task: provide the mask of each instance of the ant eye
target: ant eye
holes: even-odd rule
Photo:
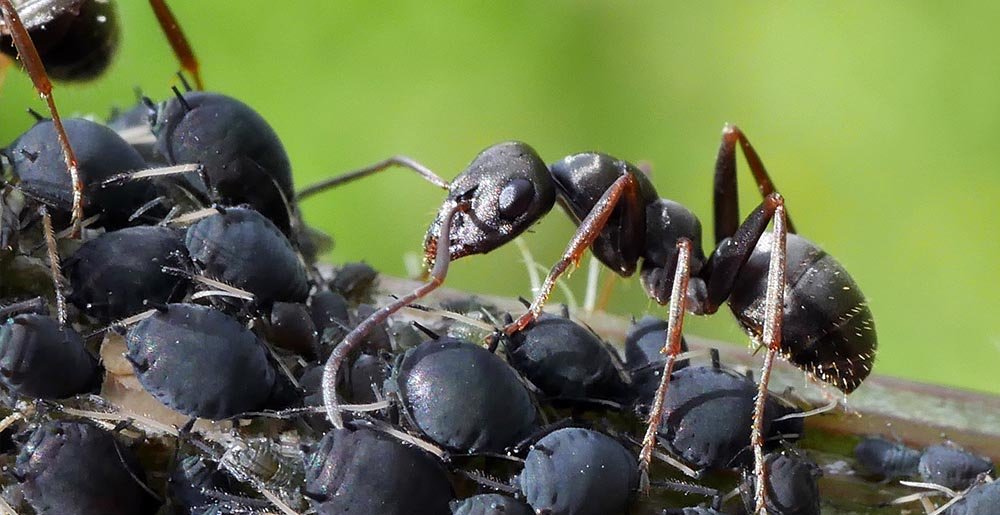
[[[513,180],[506,185],[501,192],[499,198],[499,213],[502,218],[507,221],[513,221],[529,209],[534,198],[534,188],[530,181],[519,178]]]

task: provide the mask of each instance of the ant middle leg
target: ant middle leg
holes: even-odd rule
[[[715,166],[713,197],[716,245],[735,233],[739,225],[738,184],[736,173],[736,144],[739,144],[763,199],[777,192],[777,188],[771,180],[761,159],[743,132],[735,125],[727,124],[723,130],[723,134]],[[788,232],[796,233],[793,223],[786,215]]]
[[[647,429],[644,436],[639,457],[639,469],[642,485],[649,483],[647,473],[664,411],[664,405],[666,394],[677,356],[681,353],[683,324],[686,307],[688,285],[691,275],[691,260],[692,244],[690,240],[683,238],[677,242],[678,255],[669,307],[667,338],[660,352],[667,355],[660,380],[649,415]]]

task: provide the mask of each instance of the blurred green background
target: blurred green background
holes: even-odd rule
[[[237,96],[257,108],[283,137],[301,185],[400,153],[412,156],[451,179],[484,147],[507,138],[528,141],[549,161],[580,150],[600,150],[634,161],[649,160],[660,195],[682,202],[701,215],[707,235],[711,234],[711,175],[723,123],[739,123],[755,144],[784,195],[800,231],[840,259],[868,295],[881,337],[876,373],[1000,393],[1000,265],[1000,173],[997,138],[1000,133],[1000,58],[994,38],[1000,3],[980,2],[954,7],[938,2],[739,3],[634,1],[480,2],[367,2],[227,0],[171,0],[200,58],[208,87]],[[444,193],[398,170],[327,194],[304,205],[308,221],[336,236],[333,262],[364,259],[387,273],[405,275],[404,254],[419,251],[423,233]],[[144,0],[122,0],[123,41],[116,65],[106,77],[89,85],[57,86],[56,97],[65,113],[106,113],[112,105],[129,106],[136,85],[156,99],[168,95],[177,65]],[[485,293],[529,296],[527,276],[514,245],[488,255],[462,260],[452,267],[449,286]],[[12,69],[0,95],[0,141],[8,142],[32,123],[24,108],[43,109],[25,76]],[[539,262],[552,264],[574,230],[562,214],[555,211],[524,238]],[[646,300],[636,279],[619,282],[609,310],[630,315],[666,312]],[[742,344],[746,340],[727,313],[708,319],[689,319],[687,331]],[[740,160],[744,213],[759,201]],[[569,284],[582,300],[586,271],[580,270]]]

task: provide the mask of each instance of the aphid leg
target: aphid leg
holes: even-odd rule
[[[39,209],[43,220],[43,230],[49,263],[50,271],[52,277],[56,301],[58,320],[61,325],[65,325],[67,318],[65,302],[61,284],[61,265],[52,224],[51,218],[45,205],[41,205]]]
[[[772,238],[765,303],[764,321],[762,345],[767,347],[758,387],[758,392],[755,400],[751,433],[751,443],[754,455],[755,493],[755,513],[766,514],[766,471],[763,451],[764,443],[763,431],[765,406],[767,395],[767,388],[774,360],[781,347],[781,343],[785,288],[786,244],[787,229],[783,202],[780,195],[772,194],[768,199],[776,198],[777,202],[773,214],[774,233]]]
[[[76,157],[70,145],[52,94],[52,86],[38,53],[11,0],[0,0],[0,9],[22,63],[33,82],[35,89],[48,106],[57,136],[72,183],[72,238],[79,238],[81,229],[80,225],[83,218],[83,198],[84,188],[80,176]]]
[[[434,266],[428,282],[376,311],[352,330],[333,351],[324,366],[321,385],[324,402],[328,417],[333,425],[339,429],[345,427],[336,390],[339,369],[350,353],[375,326],[382,323],[405,306],[427,295],[444,283],[450,261],[449,245],[443,244],[438,247]],[[468,203],[462,202],[452,206],[440,227],[439,240],[445,242],[450,241],[451,224],[456,213],[467,210],[471,207]]]
[[[762,161],[742,131],[734,125],[728,124],[723,129],[722,140],[715,165],[714,184],[714,211],[716,243],[735,234],[739,224],[738,185],[736,174],[736,157],[735,152],[736,144],[739,143],[762,197],[766,198],[777,191],[764,166]],[[790,217],[786,214],[788,232],[794,234],[796,231]]]
[[[623,195],[633,197],[638,195],[638,186],[633,176],[625,172],[607,189],[578,228],[559,261],[551,269],[527,312],[505,328],[503,333],[510,335],[521,330],[540,316],[543,308],[556,284],[557,279],[572,266],[577,266],[583,254],[600,234]]]
[[[199,69],[199,63],[176,18],[164,0],[150,0],[150,5],[174,53],[181,64],[182,68],[194,78],[196,89],[203,90],[204,86]]]
[[[396,166],[402,167],[414,171],[422,178],[443,189],[448,189],[449,183],[425,166],[409,157],[400,155],[392,157],[360,169],[324,180],[301,189],[296,193],[296,200],[301,200],[321,192],[374,174]]]
[[[687,290],[690,277],[690,267],[692,244],[690,240],[683,238],[677,242],[678,255],[669,307],[667,337],[660,353],[667,355],[660,381],[649,416],[647,427],[639,457],[640,482],[644,487],[648,487],[648,477],[647,473],[656,439],[664,412],[664,402],[669,383],[677,357],[681,352],[683,322],[686,309]]]

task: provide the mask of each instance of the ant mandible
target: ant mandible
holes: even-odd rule
[[[72,238],[79,238],[83,219],[84,185],[80,175],[78,163],[65,131],[52,94],[53,87],[50,76],[57,80],[72,81],[90,80],[100,75],[107,68],[118,42],[116,13],[113,4],[96,0],[45,0],[22,6],[25,18],[21,17],[12,0],[0,0],[3,24],[0,28],[0,39],[10,38],[9,42],[0,46],[0,51],[11,56],[19,56],[38,94],[46,101],[72,183]],[[164,0],[150,0],[150,5],[159,23],[183,69],[193,76],[198,90],[203,85],[198,62],[176,19]],[[0,74],[6,62],[0,62]]]
[[[355,328],[332,353],[325,366],[322,385],[327,414],[335,427],[344,427],[335,391],[339,366],[367,332],[406,305],[428,294],[444,282],[450,260],[492,251],[523,232],[550,210],[556,200],[580,226],[559,261],[554,265],[527,312],[502,330],[509,336],[537,319],[558,277],[580,260],[587,247],[607,266],[624,277],[634,274],[641,258],[641,280],[646,293],[660,304],[669,304],[668,335],[663,351],[667,356],[640,456],[642,472],[648,467],[674,362],[680,350],[684,313],[712,314],[727,300],[738,321],[754,341],[766,349],[751,430],[757,485],[755,496],[758,513],[765,505],[763,444],[763,410],[774,357],[779,353],[797,367],[848,394],[869,375],[877,346],[874,323],[863,294],[843,267],[815,245],[796,234],[781,198],[755,150],[738,127],[726,125],[715,167],[714,199],[716,248],[707,260],[701,246],[701,226],[696,216],[678,203],[660,198],[641,170],[624,161],[599,153],[574,154],[548,167],[528,144],[510,141],[487,148],[450,184],[409,158],[397,157],[303,190],[299,198],[401,164],[449,192],[424,240],[425,262],[431,270],[430,281],[379,310]],[[743,222],[739,223],[735,154],[739,143],[764,200]],[[773,219],[773,232],[765,232]]]

